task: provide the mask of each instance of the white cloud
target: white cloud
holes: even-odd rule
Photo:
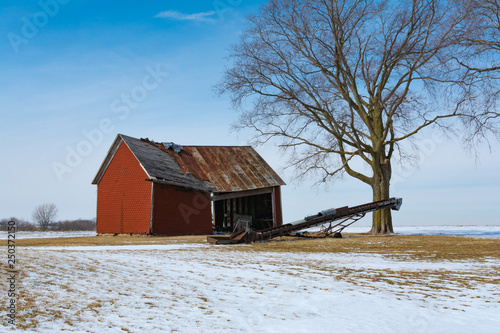
[[[213,22],[216,20],[212,18],[216,13],[215,11],[211,11],[195,13],[191,14],[186,14],[176,11],[170,10],[168,11],[164,11],[159,13],[154,17],[160,18],[164,18],[172,20],[185,21],[190,21],[209,22]]]

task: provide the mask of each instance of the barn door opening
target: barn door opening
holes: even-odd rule
[[[265,193],[263,194],[251,195],[247,196],[221,199],[215,199],[214,204],[214,228],[216,232],[232,232],[236,223],[238,215],[251,216],[251,227],[257,230],[269,228],[273,226],[273,214],[272,193]]]

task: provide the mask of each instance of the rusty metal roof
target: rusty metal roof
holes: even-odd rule
[[[92,184],[98,184],[121,143],[125,142],[146,172],[150,180],[158,182],[210,192],[234,192],[285,185],[285,183],[255,150],[249,146],[182,146],[171,143],[166,144],[143,139],[136,139],[122,134],[118,134]]]
[[[182,146],[182,150],[176,154],[172,148],[156,142],[156,146],[169,154],[179,166],[185,175],[190,174],[198,179],[207,180],[216,188],[216,192],[233,192],[285,185],[285,183],[257,152],[250,146]]]
[[[208,181],[194,178],[193,176],[184,173],[170,156],[163,151],[157,148],[150,140],[138,139],[121,134],[118,134],[114,142],[109,151],[107,156],[92,183],[93,184],[98,184],[103,176],[106,170],[121,144],[125,143],[143,168],[150,180],[156,182],[178,186],[212,193],[215,189]]]

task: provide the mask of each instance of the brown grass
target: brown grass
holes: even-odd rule
[[[68,246],[106,246],[129,245],[148,245],[175,244],[198,243],[206,243],[206,236],[188,236],[166,237],[155,236],[133,235],[119,235],[115,236],[107,235],[100,235],[93,237],[78,237],[56,238],[23,239],[16,240],[16,245],[24,247],[43,246],[59,246],[63,247]]]
[[[213,245],[219,249],[245,251],[300,252],[358,253],[370,253],[386,255],[400,259],[429,260],[484,260],[490,258],[500,259],[500,239],[466,237],[460,236],[443,236],[427,235],[405,236],[372,236],[361,234],[345,234],[344,238],[338,239],[328,238],[314,239],[283,237],[266,242],[246,245]],[[25,247],[38,246],[89,246],[122,245],[171,244],[180,244],[191,243],[206,244],[206,236],[194,236],[164,237],[119,235],[121,236],[106,236],[63,238],[31,239],[17,240],[17,245]]]
[[[312,252],[347,253],[372,253],[393,256],[401,259],[408,258],[420,260],[484,260],[490,258],[500,259],[500,239],[480,238],[457,236],[422,235],[408,236],[383,236],[355,235],[349,236],[339,239],[329,238],[311,239],[284,237],[263,243],[258,243],[245,247],[241,247],[242,250],[269,251],[287,252],[291,251]]]

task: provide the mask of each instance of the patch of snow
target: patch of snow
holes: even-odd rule
[[[22,239],[45,238],[51,238],[72,237],[92,237],[98,234],[94,231],[48,231],[44,232],[38,231],[16,231],[16,239]],[[7,239],[7,231],[0,231],[0,239]]]
[[[396,234],[405,235],[438,235],[461,236],[483,237],[494,238],[500,238],[500,226],[433,226],[396,226],[393,227]],[[344,229],[343,233],[368,233],[372,227],[368,226],[357,226],[353,225]],[[306,230],[309,232],[313,232],[320,231],[320,227],[314,227]]]
[[[482,237],[495,238],[500,238],[500,226],[404,226],[400,227],[395,227],[395,233],[405,235],[441,235],[464,236]]]

